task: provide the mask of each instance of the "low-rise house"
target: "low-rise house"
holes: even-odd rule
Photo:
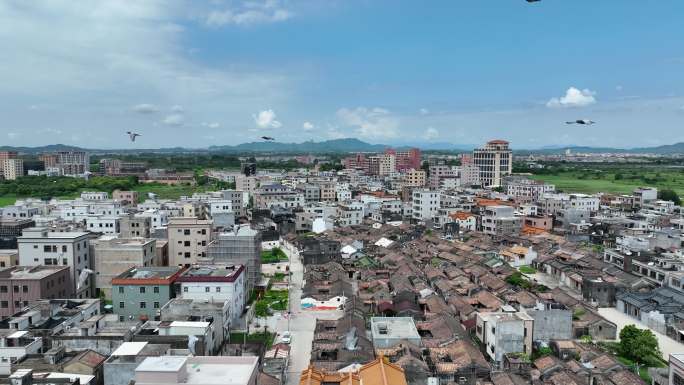
[[[192,356],[188,357],[172,356],[162,356],[160,357],[148,357],[136,368],[134,380],[136,385],[151,385],[155,384],[172,385],[188,384],[193,385],[219,384],[236,385],[257,385],[259,362],[259,357],[217,356],[212,357],[204,356]]]
[[[478,313],[477,318],[476,331],[476,335],[482,344],[486,354],[497,366],[502,366],[504,355],[508,353],[516,353],[531,354],[532,350],[534,319],[525,313],[521,312],[516,312],[512,309],[508,310],[507,307],[503,307],[509,311],[490,313]]]
[[[134,267],[112,279],[112,304],[114,313],[118,315],[121,321],[139,319],[144,320],[159,319],[159,311],[170,299],[175,297],[175,290],[174,283],[185,269],[173,266],[171,267]]]
[[[124,342],[131,341],[136,331],[140,326],[140,322],[136,320],[120,322],[117,316],[110,314],[104,315],[95,315],[68,328],[52,336],[53,346],[66,348],[69,351],[89,349],[104,355],[108,356]]]
[[[390,348],[399,344],[403,341],[409,342],[417,346],[421,346],[421,337],[412,318],[408,317],[372,317],[370,322],[371,324],[371,335],[375,348]]]
[[[196,301],[222,304],[227,303],[230,310],[230,316],[223,320],[228,323],[235,322],[242,316],[245,305],[245,292],[246,282],[244,265],[201,265],[191,267],[180,274],[175,282],[178,294],[182,298]]]

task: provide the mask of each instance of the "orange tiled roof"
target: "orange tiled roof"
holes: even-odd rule
[[[467,212],[457,211],[459,212],[451,213],[449,216],[453,219],[462,220],[466,220],[471,217],[474,217],[475,215],[471,213]]]
[[[382,356],[364,365],[358,371],[346,373],[329,373],[315,368],[311,366],[302,372],[300,379],[300,385],[321,385],[324,383],[338,383],[342,385],[408,385],[402,368],[387,361]]]
[[[516,205],[515,204],[511,202],[498,199],[497,199],[476,198],[475,201],[477,206],[483,207],[490,206],[498,206],[502,205],[506,206],[510,206],[514,207]]]

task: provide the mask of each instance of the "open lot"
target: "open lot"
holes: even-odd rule
[[[537,174],[532,176],[533,179],[541,180],[555,185],[557,189],[567,192],[596,193],[600,192],[611,193],[630,193],[639,186],[652,186],[661,189],[667,188],[676,191],[680,196],[684,196],[684,172],[680,169],[659,169],[634,167],[622,169],[610,169],[589,168],[585,170],[569,171],[562,171],[552,174]]]

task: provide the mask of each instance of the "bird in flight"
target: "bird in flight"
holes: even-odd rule
[[[131,142],[135,142],[137,136],[141,136],[143,135],[134,132],[128,131],[127,134],[129,135]]]
[[[263,140],[270,141],[275,141],[275,138],[267,136],[263,136],[261,137]]]
[[[597,123],[593,121],[586,119],[577,119],[579,120],[571,121],[566,121],[566,124],[570,124],[587,125],[591,125]]]
[[[525,0],[529,3],[538,2],[542,0]]]

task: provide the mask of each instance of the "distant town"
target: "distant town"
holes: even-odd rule
[[[554,153],[514,152],[507,140],[492,140],[471,151],[422,151],[417,148],[388,148],[378,151],[283,154],[159,154],[149,153],[103,154],[74,149],[40,153],[0,151],[0,318],[0,374],[15,384],[44,383],[108,385],[149,384],[435,384],[492,385],[527,384],[676,384],[672,376],[684,376],[684,214],[679,196],[684,193],[684,159],[676,154],[579,153],[570,149]]]

